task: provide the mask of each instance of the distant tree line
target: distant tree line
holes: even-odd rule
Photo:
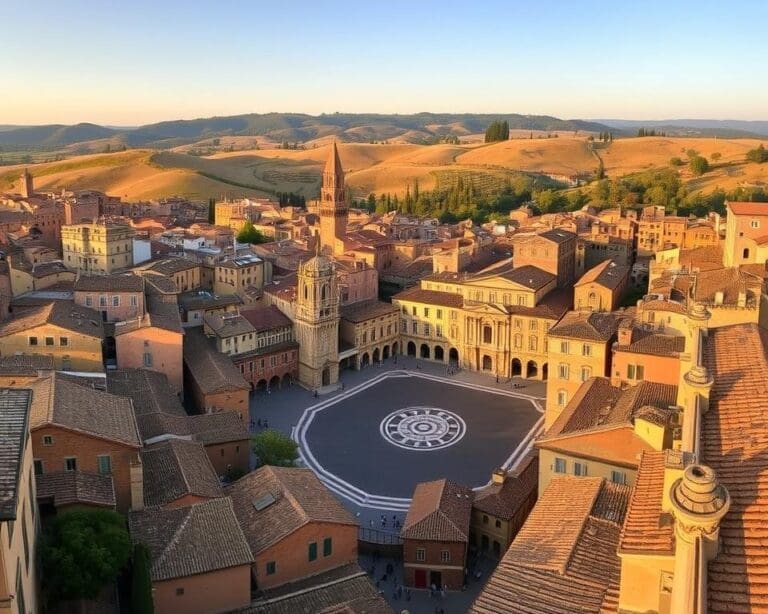
[[[509,140],[509,122],[505,120],[506,121],[493,121],[486,130],[485,135],[485,142],[488,143]]]
[[[276,192],[276,196],[281,207],[282,206],[295,206],[306,207],[306,201],[305,196],[291,192]]]
[[[644,137],[663,136],[661,137],[667,136],[665,132],[661,131],[658,131],[654,129],[647,129],[641,127],[637,133],[637,137]]]

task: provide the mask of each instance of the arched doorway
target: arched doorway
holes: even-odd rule
[[[450,363],[458,365],[459,359],[459,354],[457,349],[455,348],[450,348],[449,353],[449,361]]]
[[[368,366],[370,362],[370,358],[368,353],[367,352],[362,355],[361,360],[361,366],[363,367]]]
[[[390,356],[390,347],[389,345],[385,345],[383,349],[382,356],[384,360],[388,359]]]
[[[271,390],[275,390],[279,388],[280,384],[280,377],[276,375],[270,379],[269,384],[269,389]]]
[[[434,349],[434,359],[437,361],[444,362],[444,351],[442,347],[443,346],[437,345]]]
[[[547,381],[548,377],[548,363],[544,363],[542,366],[542,379],[543,381]]]
[[[521,376],[522,372],[522,365],[519,359],[516,358],[511,361],[511,377],[517,376]]]
[[[380,360],[380,353],[379,348],[375,348],[373,352],[372,358],[374,364],[379,362]]]
[[[392,354],[393,356],[397,356],[399,347],[398,342],[395,342],[392,346]]]
[[[487,355],[484,355],[482,359],[482,370],[485,371],[491,371],[493,367],[493,362],[491,357]]]
[[[538,369],[536,361],[528,361],[526,371],[526,378],[536,378],[538,374]]]
[[[408,342],[407,349],[407,355],[415,357],[416,355],[416,346],[414,342]]]
[[[429,359],[430,357],[430,349],[428,345],[423,343],[420,347],[420,357],[424,359]]]
[[[256,389],[257,392],[262,392],[266,391],[267,385],[267,381],[264,379],[262,379],[257,382],[255,390]]]

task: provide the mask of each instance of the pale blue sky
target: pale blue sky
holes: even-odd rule
[[[162,120],[269,111],[409,113],[423,111],[551,114],[563,118],[694,118],[768,119],[768,86],[766,79],[768,1],[644,1],[513,0],[344,2],[151,0],[0,0],[0,67],[6,87],[0,101],[0,124],[92,121],[105,124],[134,125]]]

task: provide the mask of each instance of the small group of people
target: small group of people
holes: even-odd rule
[[[255,422],[252,418],[249,423],[250,429],[253,430],[257,427],[260,428],[269,429],[269,424],[267,419],[262,421],[259,417]]]
[[[401,522],[397,516],[398,515],[392,514],[392,527],[399,530],[402,526]],[[385,514],[382,514],[380,520],[381,527],[382,529],[387,527],[387,518]],[[374,520],[370,520],[370,527],[373,529],[375,526]]]

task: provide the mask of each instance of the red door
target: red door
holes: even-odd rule
[[[422,569],[417,569],[413,571],[415,571],[414,582],[415,588],[426,588],[426,570]]]

